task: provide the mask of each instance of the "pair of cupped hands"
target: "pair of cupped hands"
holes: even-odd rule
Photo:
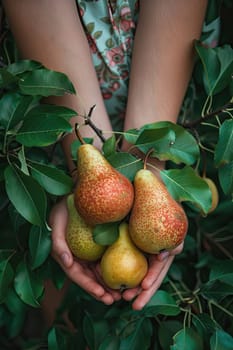
[[[149,266],[148,271],[141,283],[140,286],[122,291],[110,289],[110,288],[106,286],[101,277],[99,262],[88,262],[75,258],[72,254],[66,242],[66,228],[68,220],[68,211],[66,203],[66,199],[65,197],[54,206],[50,214],[50,225],[52,229],[52,257],[56,260],[70,280],[78,285],[95,298],[107,305],[110,305],[116,301],[118,301],[122,298],[127,301],[132,301],[132,308],[135,310],[141,310],[149,301],[154,294],[158,289],[163,281],[174,259],[175,255],[180,254],[183,248],[183,243],[171,251],[149,256],[148,264]],[[154,173],[159,176],[157,172]]]

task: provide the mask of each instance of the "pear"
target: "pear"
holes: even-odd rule
[[[119,227],[119,236],[117,240],[111,245],[107,248],[103,255],[101,259],[100,266],[102,277],[107,286],[113,289],[121,289],[137,287],[140,283],[146,274],[148,269],[148,265],[146,257],[143,254],[133,243],[130,237],[128,229],[128,225],[126,222],[122,222]]]
[[[212,197],[212,203],[211,207],[208,212],[208,214],[214,211],[216,208],[218,204],[219,200],[219,196],[217,188],[213,180],[209,178],[204,176],[203,179],[205,180],[209,187],[211,191]]]
[[[134,195],[134,191],[132,183],[122,174],[112,167],[99,150],[92,145],[88,144],[82,144],[78,150],[77,173],[77,182],[74,194],[75,205],[79,213],[88,224],[93,225],[119,221],[123,219],[130,211],[133,203]]]
[[[93,228],[92,226],[88,225],[78,213],[74,205],[74,195],[70,194],[67,198],[68,217],[68,221],[66,231],[66,240],[69,247],[74,256],[81,259],[88,261],[95,261],[99,259],[103,254],[106,248],[105,246],[95,243],[92,236]]]
[[[134,203],[129,220],[129,232],[134,243],[143,251],[152,254],[157,254],[163,251],[167,251],[171,250],[180,244],[184,239],[187,232],[188,222],[186,215],[182,207],[173,199],[163,183],[157,177],[153,172],[147,169],[141,169],[136,173],[134,181],[135,197]]]

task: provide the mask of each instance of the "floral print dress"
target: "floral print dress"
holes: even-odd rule
[[[133,43],[139,8],[139,0],[85,0],[87,1],[76,0],[79,13],[89,44],[92,56],[93,62],[97,75],[104,100],[114,130],[122,130],[124,117],[126,106],[128,91],[129,76]]]

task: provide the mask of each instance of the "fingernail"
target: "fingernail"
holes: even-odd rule
[[[165,251],[159,254],[160,261],[161,260],[162,261],[166,259],[169,255],[169,252]]]
[[[69,267],[70,258],[68,254],[66,252],[62,254],[61,257],[62,262],[65,267]]]

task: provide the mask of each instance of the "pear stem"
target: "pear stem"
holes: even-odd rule
[[[152,147],[146,154],[144,160],[143,169],[146,169],[147,167],[147,162],[150,155],[154,150]]]
[[[75,123],[75,133],[77,137],[81,144],[85,144],[85,142],[81,135],[79,131],[79,124],[77,123]]]
[[[84,116],[85,125],[89,125],[97,135],[103,143],[106,141],[106,140],[103,135],[102,130],[96,127],[96,125],[92,122],[91,117],[92,114],[94,109],[95,109],[96,105],[93,105],[90,109],[87,115]]]

